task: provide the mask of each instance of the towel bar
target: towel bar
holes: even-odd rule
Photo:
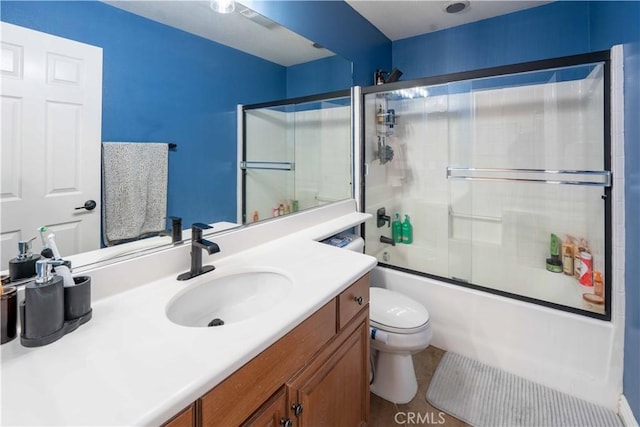
[[[273,170],[294,171],[294,162],[282,162],[260,161],[241,161],[240,164],[240,169],[245,170],[250,169],[269,170]]]

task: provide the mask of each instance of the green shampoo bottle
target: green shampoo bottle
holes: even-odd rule
[[[399,213],[395,213],[395,217],[393,222],[392,225],[392,236],[395,243],[402,243],[403,239],[402,230],[402,224],[400,219],[400,215]]]
[[[412,225],[410,221],[409,215],[405,215],[405,219],[401,227],[402,239],[402,243],[407,244],[411,244],[413,241],[413,229]]]

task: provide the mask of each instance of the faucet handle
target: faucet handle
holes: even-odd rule
[[[172,224],[180,223],[182,222],[182,218],[177,216],[168,216],[165,218],[172,221]]]
[[[201,230],[213,228],[213,227],[207,224],[201,223],[193,223],[192,226],[193,229],[197,228]]]
[[[192,226],[192,235],[191,237],[192,241],[197,241],[201,239],[202,239],[203,231],[204,229],[208,229],[213,228],[213,227],[203,223],[193,223]]]
[[[172,243],[176,244],[182,241],[182,218],[177,216],[167,216],[166,219],[171,219],[171,226],[170,230],[172,239]],[[169,232],[162,232],[166,235]]]

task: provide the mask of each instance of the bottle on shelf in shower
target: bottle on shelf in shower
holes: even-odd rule
[[[377,123],[380,124],[384,124],[385,120],[385,115],[381,103],[378,107],[378,109],[376,115]]]
[[[411,244],[413,241],[413,228],[409,217],[410,216],[405,214],[405,219],[401,226],[402,242],[402,243],[407,244]]]
[[[563,273],[563,264],[561,256],[561,245],[560,240],[557,235],[552,233],[550,236],[550,258],[546,258],[546,269],[551,272],[558,273]]]
[[[562,254],[562,259],[563,271],[565,275],[574,276],[574,250],[575,246],[572,241],[570,236],[566,236],[561,248]]]
[[[394,221],[392,223],[392,234],[393,240],[397,243],[402,243],[403,239],[402,230],[402,223],[400,219],[400,215],[399,213],[395,213]]]

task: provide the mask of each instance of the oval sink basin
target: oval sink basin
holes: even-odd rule
[[[292,282],[286,275],[272,271],[261,270],[236,272],[216,275],[216,271],[210,273],[210,279],[194,285],[184,290],[174,297],[167,305],[166,313],[169,320],[181,326],[196,327],[218,327],[252,318],[268,310],[292,288]]]

